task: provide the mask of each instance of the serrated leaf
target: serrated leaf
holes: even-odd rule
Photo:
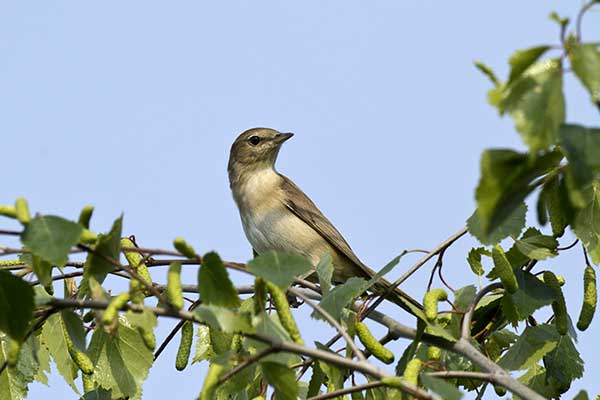
[[[532,152],[546,149],[555,143],[560,125],[565,121],[565,102],[563,92],[562,65],[560,59],[552,59],[535,65],[529,68],[522,79],[531,80],[534,84],[520,96],[514,99],[510,103],[505,105],[510,112],[517,130]]]
[[[536,364],[531,367],[525,374],[518,378],[518,381],[526,385],[533,390],[544,397],[549,399],[557,397],[558,393],[556,387],[549,382],[546,375],[546,370],[541,366]],[[521,398],[517,396],[513,396],[515,400],[520,400]]]
[[[568,124],[563,124],[560,129],[559,136],[559,142],[569,163],[567,173],[568,177],[572,179],[573,185],[569,186],[570,191],[575,191],[578,193],[570,193],[571,200],[579,207],[585,206],[582,192],[591,184],[595,177],[600,176],[600,129],[596,128],[588,128],[580,125]]]
[[[569,56],[572,68],[575,74],[590,93],[592,101],[596,102],[600,93],[600,52],[597,44],[581,44],[571,48],[569,52]]]
[[[505,353],[498,363],[500,366],[509,370],[522,370],[530,368],[534,365],[557,346],[560,336],[557,332],[554,326],[544,324],[540,325],[527,327],[523,334],[519,337],[515,344]]]
[[[269,315],[265,313],[260,313],[253,321],[257,333],[270,337],[279,339],[287,342],[291,341],[290,335],[281,324],[276,313]],[[263,359],[266,361],[273,362],[289,366],[290,365],[299,361],[299,357],[295,354],[279,352],[269,355]],[[269,347],[267,344],[251,339],[247,339],[246,346],[249,352],[254,353],[259,352]]]
[[[325,295],[330,292],[331,287],[331,283],[334,269],[333,267],[331,254],[327,251],[321,258],[317,265],[316,270],[319,281],[320,286],[323,293]]]
[[[27,225],[21,235],[21,240],[24,245],[31,250],[34,254],[55,265],[61,267],[67,262],[69,253],[72,247],[78,243],[83,228],[77,223],[55,216],[39,216],[31,220]]]
[[[525,203],[521,203],[503,222],[489,233],[485,233],[481,225],[481,220],[476,210],[467,221],[469,233],[480,241],[483,245],[493,245],[498,243],[503,239],[509,236],[518,236],[525,226],[527,207]]]
[[[584,363],[570,336],[566,335],[559,336],[556,348],[544,357],[544,361],[547,376],[552,379],[557,383],[557,387],[562,388],[568,388],[573,380],[583,377],[584,367]]]
[[[4,332],[11,336],[13,339],[20,340],[24,338],[30,321],[33,317],[34,301],[34,292],[31,286],[20,278],[6,271],[0,271],[0,331]]]
[[[522,50],[518,50],[511,55],[509,62],[511,69],[507,85],[509,85],[517,79],[533,64],[551,47],[547,46],[538,46]]]
[[[454,385],[447,382],[441,379],[430,376],[426,374],[421,374],[420,379],[424,387],[437,394],[442,398],[446,400],[458,400],[462,399],[463,395]]]
[[[521,204],[528,195],[534,188],[531,182],[549,172],[556,167],[562,158],[562,153],[555,151],[538,156],[532,156],[526,153],[519,153],[511,150],[497,149],[490,149],[483,152],[481,159],[481,176],[476,190],[477,214],[480,219],[480,225],[484,234],[488,235],[504,223]]]
[[[46,321],[43,326],[42,333],[42,341],[47,348],[60,374],[68,385],[77,393],[79,393],[74,381],[77,376],[78,369],[69,356],[66,339],[66,333],[61,322],[61,314],[52,314]]]
[[[147,376],[154,359],[153,353],[147,348],[138,330],[132,326],[125,315],[119,317],[118,336],[110,336],[101,329],[95,329],[88,350],[88,354],[96,367],[93,378],[98,384],[107,389],[111,389],[114,397],[141,396],[141,386]]]
[[[560,238],[564,233],[565,229],[572,221],[574,215],[574,211],[568,196],[568,194],[564,178],[557,175],[545,183],[542,189],[540,196],[543,198],[552,230],[553,235]]]
[[[114,263],[119,261],[119,255],[121,246],[120,241],[122,229],[122,216],[115,220],[109,233],[104,235],[100,235],[96,244],[93,252],[88,253],[84,267],[84,280],[81,285],[82,290],[82,294],[87,294],[89,289],[88,284],[84,282],[88,282],[89,278],[92,277],[99,283],[103,282],[109,272],[113,271],[115,267]]]
[[[487,341],[485,345],[486,355],[493,361],[498,360],[502,353],[514,343],[518,338],[518,336],[512,332],[506,329],[492,332],[489,336]]]
[[[483,247],[479,247],[477,248],[473,248],[469,251],[467,259],[472,271],[479,276],[483,275],[485,271],[484,271],[482,263],[481,264],[482,255],[486,256],[491,257],[491,253]]]
[[[79,400],[112,400],[112,392],[109,390],[103,389],[105,388],[98,387],[98,388],[90,392],[85,393],[85,395],[81,397],[81,399]]]
[[[530,259],[543,260],[557,255],[558,242],[553,236],[539,235],[533,235],[517,240],[516,245],[519,250]]]
[[[517,291],[512,294],[506,293],[502,299],[502,307],[508,321],[514,323],[518,321],[524,320],[535,311],[544,306],[549,305],[556,299],[556,292],[548,285],[538,279],[532,274],[526,271],[519,269],[515,269],[514,271],[519,287]]]
[[[262,362],[259,364],[262,373],[265,379],[271,387],[273,387],[277,399],[288,400],[296,400],[299,394],[299,387],[293,370],[292,370],[287,367],[280,364],[269,362]]]
[[[352,277],[343,284],[335,287],[326,295],[321,300],[319,304],[321,307],[337,320],[341,318],[343,309],[355,298],[364,293],[368,285],[364,278]],[[316,319],[324,319],[318,312],[314,311],[311,316]]]
[[[316,396],[320,393],[320,389],[326,378],[325,374],[323,372],[320,367],[318,362],[314,364],[313,371],[311,378],[309,382],[309,385],[307,393],[307,398]]]
[[[199,318],[200,321],[214,328],[227,333],[254,333],[255,331],[254,327],[252,326],[249,313],[239,313],[230,309],[230,308],[211,305],[206,305],[202,304],[194,310],[195,315]]]
[[[592,262],[596,265],[600,263],[600,188],[594,187],[593,197],[590,203],[584,208],[577,212],[573,224],[573,230],[577,236],[582,242],[587,250]]]
[[[297,276],[302,276],[313,269],[312,264],[305,258],[299,255],[293,254],[278,253],[273,251],[269,251],[249,261],[247,265],[249,270],[255,275],[272,282],[283,290],[287,289]]]
[[[20,400],[27,397],[28,388],[28,384],[32,382],[40,366],[35,355],[35,338],[29,338],[22,346],[19,355],[18,361],[16,367],[7,366],[0,376],[0,399],[5,400]],[[7,360],[8,344],[9,338],[5,334],[0,333],[0,366]]]
[[[205,255],[198,273],[198,290],[200,297],[204,304],[208,304],[223,307],[234,308],[240,306],[240,300],[236,290],[223,263],[217,253],[211,252]]]

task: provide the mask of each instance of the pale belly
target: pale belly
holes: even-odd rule
[[[259,254],[273,250],[281,252],[299,254],[305,256],[315,267],[325,253],[329,253],[332,257],[334,268],[333,280],[338,283],[346,281],[351,276],[363,276],[364,272],[346,257],[342,255],[311,227],[286,208],[282,208],[278,210],[252,216],[242,216],[242,222],[245,233],[254,250]]]
[[[282,207],[280,209],[250,216],[242,216],[242,223],[246,236],[256,252],[260,254],[272,250],[288,253],[293,253],[300,254],[310,259],[314,266],[317,264],[321,256],[326,252],[333,252],[332,247],[314,230],[286,208]]]

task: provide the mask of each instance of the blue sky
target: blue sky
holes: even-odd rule
[[[253,126],[266,126],[297,133],[281,150],[278,169],[295,180],[343,233],[361,259],[376,269],[406,248],[430,248],[460,228],[473,210],[480,152],[487,147],[524,148],[510,121],[500,119],[484,99],[490,84],[471,66],[474,59],[484,60],[505,77],[507,56],[515,49],[557,41],[557,28],[546,16],[553,10],[574,16],[580,1],[525,2],[514,0],[499,2],[365,1],[323,2],[313,0],[300,2],[159,2],[155,1],[99,2],[5,2],[0,5],[0,110],[0,147],[4,166],[0,203],[12,203],[17,196],[27,196],[34,211],[75,217],[82,206],[90,203],[97,206],[92,228],[106,231],[114,218],[124,211],[126,234],[135,234],[143,246],[168,247],[175,236],[185,236],[201,252],[215,249],[227,260],[246,261],[251,255],[227,183],[226,166],[230,145],[239,132]],[[180,374],[174,369],[174,345],[155,364],[144,387],[145,399],[162,399],[177,387],[178,398],[193,398],[200,389],[205,366],[197,364]],[[569,310],[576,315],[581,304],[582,256],[576,249],[550,264],[566,278]],[[572,388],[586,387],[593,394],[600,392],[600,384],[591,371],[600,369],[600,353],[592,338],[600,334],[598,318],[578,343],[586,363],[586,374]],[[465,261],[467,250],[477,242],[468,237],[446,253],[445,275],[455,287],[477,282]],[[573,77],[566,76],[568,120],[598,125],[598,115]],[[74,398],[71,390],[53,373],[49,386],[31,385],[30,398]],[[597,12],[587,15],[584,36],[598,41],[600,29]],[[420,298],[427,278],[426,270],[410,280],[406,289]],[[315,328],[307,337],[326,339],[315,331],[326,327],[310,320],[304,311],[301,322]],[[161,322],[159,339],[169,331],[172,321]],[[164,280],[165,271],[155,270],[154,280]],[[185,274],[189,283],[196,281],[194,271]],[[415,260],[406,259],[393,276]],[[393,345],[398,353],[406,344]]]

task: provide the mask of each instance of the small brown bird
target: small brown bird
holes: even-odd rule
[[[231,147],[228,169],[231,190],[239,210],[244,231],[256,254],[260,254],[272,250],[303,255],[316,266],[325,251],[331,254],[334,268],[333,283],[341,283],[352,277],[370,278],[376,273],[360,261],[340,233],[302,190],[289,179],[276,171],[274,165],[282,144],[294,135],[290,133],[283,133],[267,128],[252,128],[240,134]],[[419,303],[397,288],[387,298],[406,309],[406,300],[419,307]],[[389,281],[382,279],[375,286],[375,291],[381,293],[389,287]]]

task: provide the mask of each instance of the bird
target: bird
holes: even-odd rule
[[[276,170],[275,164],[283,143],[292,138],[293,133],[282,133],[272,128],[252,128],[241,133],[232,144],[228,164],[228,174],[231,192],[238,208],[244,232],[256,256],[271,251],[296,254],[306,257],[315,267],[327,251],[331,256],[334,269],[332,280],[334,284],[340,284],[352,277],[371,278],[376,273],[361,261],[341,234],[312,201],[293,181]],[[412,313],[406,302],[421,309],[421,304],[397,287],[386,298]],[[390,282],[382,278],[373,287],[374,292],[382,294],[391,286]]]

